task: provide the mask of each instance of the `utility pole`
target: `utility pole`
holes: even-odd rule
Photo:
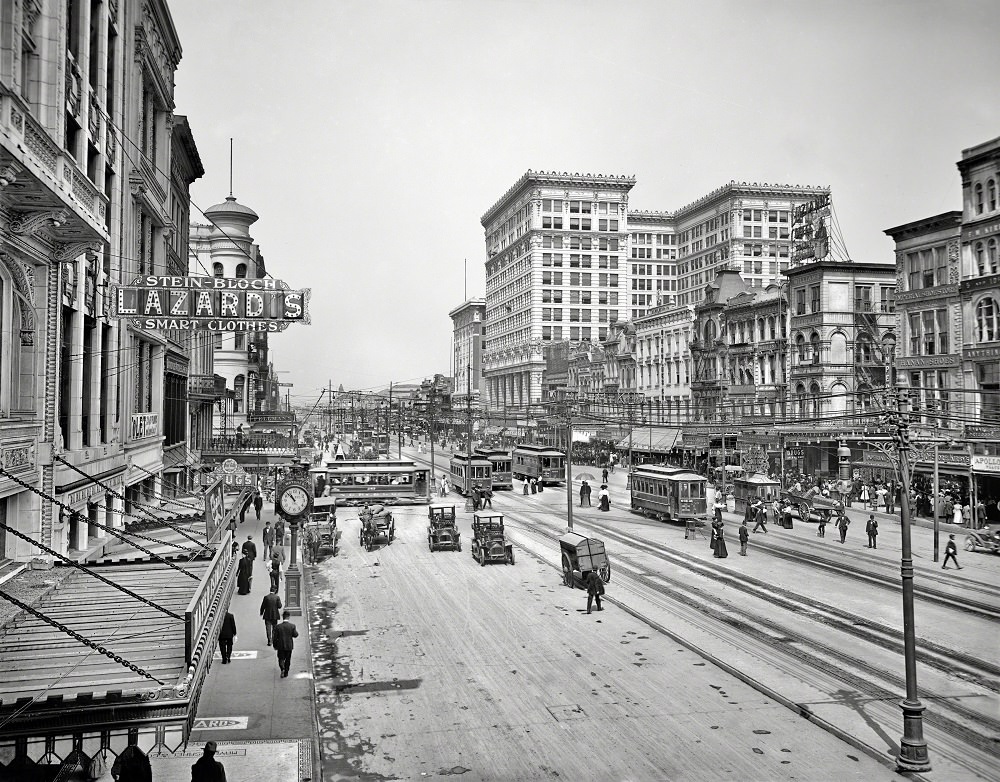
[[[567,532],[573,532],[573,494],[572,449],[573,423],[573,410],[571,401],[567,398],[565,409],[567,435],[566,480],[567,508]]]
[[[467,456],[471,460],[472,452],[472,419],[471,396],[471,365],[467,363]],[[471,462],[470,460],[470,470],[471,468]]]
[[[331,444],[333,439],[332,395],[332,381],[328,379],[327,397],[328,401],[327,408],[327,418],[326,435],[329,437]]]
[[[435,468],[434,437],[434,421],[436,401],[436,387],[432,386],[430,391],[429,420],[430,448],[431,492],[433,495],[433,488],[436,477]]]
[[[722,466],[721,467],[721,488],[723,499],[725,503],[726,489],[726,479],[727,475],[726,466],[726,412],[720,409],[720,417],[722,434],[721,443]]]

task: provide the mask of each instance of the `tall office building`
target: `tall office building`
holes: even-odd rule
[[[540,400],[545,362],[542,345],[548,342],[605,340],[609,324],[626,315],[623,294],[626,289],[626,214],[628,194],[635,183],[634,177],[527,171],[481,219],[486,239],[486,344],[483,373],[489,407],[522,407]]]

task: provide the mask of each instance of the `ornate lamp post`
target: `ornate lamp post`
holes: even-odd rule
[[[885,365],[887,390],[894,395],[894,403],[890,417],[896,428],[894,444],[898,460],[898,469],[901,482],[901,572],[903,603],[904,654],[906,697],[900,704],[903,715],[903,733],[896,765],[901,771],[918,772],[931,770],[927,746],[922,729],[922,714],[924,707],[919,700],[917,682],[915,642],[913,571],[911,540],[910,494],[911,472],[910,456],[911,448],[907,416],[907,398],[897,386],[894,369],[895,336],[890,333],[883,336],[883,354]]]

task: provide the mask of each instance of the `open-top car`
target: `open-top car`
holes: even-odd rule
[[[461,552],[461,540],[456,521],[456,505],[431,505],[428,510],[428,545],[430,551],[447,548]]]
[[[474,533],[471,548],[473,558],[483,566],[488,562],[505,562],[513,565],[515,560],[512,545],[505,539],[503,515],[498,513],[475,512],[473,516],[472,528]]]
[[[968,534],[965,541],[965,549],[971,552],[981,548],[988,552],[996,553],[1000,553],[1000,530],[985,527],[977,530],[969,530]]]

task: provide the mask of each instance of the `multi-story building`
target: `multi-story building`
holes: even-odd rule
[[[884,349],[889,334],[897,341],[895,306],[896,268],[894,263],[816,261],[787,270],[789,306],[789,413],[779,430],[796,461],[785,466],[812,475],[837,476],[837,449],[844,443],[860,458],[860,443],[871,428],[870,416],[876,393],[881,394],[886,384],[886,363]]]
[[[629,236],[629,284],[628,299],[622,309],[634,321],[650,310],[676,297],[678,286],[676,262],[678,252],[675,228],[676,220],[672,214],[664,212],[632,211],[627,213]]]
[[[629,177],[537,172],[529,171],[482,216],[486,245],[486,310],[487,338],[484,359],[484,377],[490,409],[523,407],[542,399],[543,343],[571,341],[604,341],[611,323],[619,319],[620,296],[628,289],[626,255],[626,212],[628,195],[636,179]]]
[[[964,150],[958,166],[962,179],[963,194],[960,299],[962,311],[962,380],[960,397],[953,409],[965,422],[965,436],[971,450],[972,500],[985,503],[991,523],[1000,521],[1000,430],[1000,137]]]
[[[653,417],[656,422],[677,424],[689,420],[691,385],[691,362],[689,346],[694,320],[693,306],[668,303],[655,306],[634,320],[636,335],[637,390],[653,403]]]
[[[481,396],[483,369],[483,348],[485,328],[485,301],[481,299],[470,299],[449,312],[453,328],[454,392],[453,404],[460,409],[468,405],[479,407],[482,401]]]

